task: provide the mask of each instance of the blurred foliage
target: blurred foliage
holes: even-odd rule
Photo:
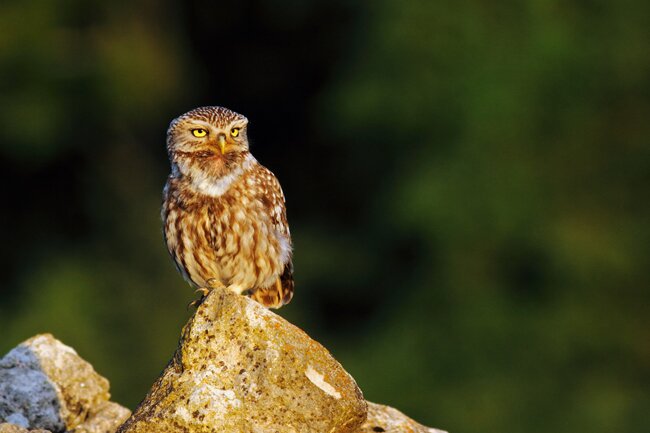
[[[457,432],[544,431],[636,432],[649,430],[650,382],[650,206],[647,196],[650,183],[650,3],[634,0],[464,2],[412,0],[347,3],[342,0],[206,2],[8,0],[0,4],[0,154],[4,197],[2,258],[5,265],[0,302],[0,352],[39,332],[50,332],[73,347],[111,381],[115,399],[132,407],[141,399],[174,350],[193,293],[173,268],[162,242],[159,218],[160,193],[168,168],[164,147],[166,126],[173,117],[198,105],[226,105],[250,117],[253,153],[279,176],[285,190],[295,244],[296,298],[281,313],[326,345],[356,378],[368,399],[396,406],[419,421]]]

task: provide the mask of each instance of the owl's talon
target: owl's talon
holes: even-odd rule
[[[204,297],[206,296],[210,293],[210,289],[204,287],[198,288],[193,292],[196,293],[201,293],[203,298]]]
[[[193,307],[198,307],[209,293],[210,293],[211,289],[203,287],[199,288],[198,288],[193,292],[196,293],[200,293],[201,297],[198,299],[192,301],[188,304],[186,308],[189,309]]]
[[[192,301],[187,304],[186,309],[188,310],[192,308],[197,308],[203,300],[203,298],[199,298],[201,299],[196,299]]]

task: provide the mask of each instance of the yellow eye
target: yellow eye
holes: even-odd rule
[[[230,133],[232,137],[237,137],[239,135],[240,129],[241,128],[233,128]]]
[[[194,136],[198,138],[204,137],[207,135],[207,131],[205,129],[199,128],[197,129],[192,129],[191,131],[193,135]]]

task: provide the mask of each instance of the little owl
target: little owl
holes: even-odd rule
[[[167,134],[167,148],[171,165],[171,173],[164,188],[162,214],[165,240],[170,254],[182,275],[194,286],[205,293],[216,287],[225,287],[237,293],[249,296],[267,307],[278,308],[290,301],[294,291],[291,240],[286,217],[284,197],[280,184],[271,171],[261,165],[249,151],[246,117],[222,107],[213,106],[197,108],[171,121]]]

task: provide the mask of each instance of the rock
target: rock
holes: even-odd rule
[[[28,419],[21,413],[17,412],[15,412],[10,415],[6,417],[5,421],[7,421],[7,423],[15,425],[20,427],[27,428],[30,424]]]
[[[65,424],[61,416],[60,399],[55,386],[41,367],[39,356],[30,346],[31,339],[12,350],[0,361],[0,421],[5,421],[26,428],[30,426],[44,428],[53,431],[60,431],[65,428]]]
[[[367,407],[361,392],[352,378],[331,355],[328,351],[298,328],[254,301],[226,290],[215,289],[207,296],[183,330],[179,347],[169,364],[135,412],[117,432],[123,433],[152,432],[217,432],[240,433],[290,432],[294,433],[319,432],[334,433],[357,432],[366,418]]]
[[[0,423],[0,433],[52,433],[48,430],[39,429],[29,430],[20,426],[16,425],[12,423]]]
[[[81,424],[74,429],[74,433],[111,433],[116,431],[119,426],[130,416],[131,412],[127,409],[116,403],[108,401],[105,401],[98,407],[94,413],[94,415]]]
[[[397,410],[391,407],[368,402],[368,412],[367,419],[363,424],[357,433],[376,433],[380,432],[393,433],[447,433],[444,431],[433,428],[426,427],[416,422]]]
[[[127,409],[108,401],[110,397],[108,381],[94,371],[90,364],[78,356],[74,350],[58,341],[50,333],[35,336],[16,347],[0,360],[0,421],[9,422],[20,427],[45,429],[55,432],[69,431],[86,426],[91,426],[82,431],[89,433],[112,432],[131,414]],[[111,420],[107,421],[106,414],[110,414]]]

